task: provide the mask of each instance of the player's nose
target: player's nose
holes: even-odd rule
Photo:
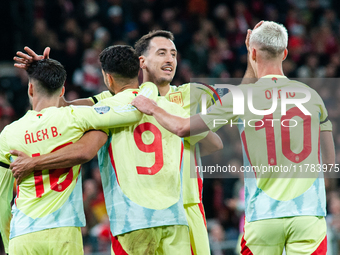
[[[169,52],[166,56],[166,62],[168,63],[172,63],[174,60],[174,58],[172,54],[170,53]]]

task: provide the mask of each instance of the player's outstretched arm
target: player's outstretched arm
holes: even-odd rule
[[[328,168],[329,171],[333,164],[335,164],[335,155],[334,142],[333,138],[332,131],[321,131],[320,134],[320,141],[322,158],[322,162],[323,164],[327,164]]]
[[[19,185],[21,181],[35,170],[53,169],[70,167],[88,162],[90,160],[94,157],[100,148],[104,145],[107,140],[107,134],[101,131],[91,131],[84,134],[84,135],[80,140],[73,144],[67,146],[63,148],[52,153],[47,154],[32,158],[28,156],[24,153],[19,151],[14,150],[10,152],[10,153],[19,157],[16,160],[10,164],[10,168]]]
[[[26,70],[30,64],[34,61],[37,61],[43,59],[48,59],[49,57],[50,51],[50,47],[46,47],[43,53],[43,55],[39,55],[34,52],[33,50],[26,46],[24,49],[27,53],[27,54],[20,51],[16,52],[17,56],[16,55],[13,59],[19,63],[15,63],[14,66],[18,68],[24,69]]]
[[[195,135],[209,130],[209,129],[199,115],[197,114],[192,117],[188,118],[184,118],[171,114],[159,107],[157,105],[155,102],[141,95],[133,100],[131,104],[135,106],[138,110],[146,114],[151,115],[157,120],[159,124],[169,131],[181,137],[186,137],[191,135]]]
[[[213,153],[222,149],[223,149],[223,143],[220,137],[215,133],[211,131],[209,131],[208,135],[203,139],[199,141],[200,145],[200,153],[202,157]]]

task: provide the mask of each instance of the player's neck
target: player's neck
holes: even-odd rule
[[[284,76],[284,74],[282,68],[282,64],[274,64],[272,65],[268,65],[258,66],[257,71],[257,77],[258,79],[264,76],[269,75],[280,75]]]
[[[170,85],[168,82],[168,84],[161,86],[157,85],[157,86],[160,96],[165,96],[168,92],[170,89]]]
[[[138,81],[136,82],[134,82],[126,84],[118,88],[114,88],[114,93],[116,94],[121,92],[127,89],[138,89],[139,87]]]
[[[57,98],[52,97],[54,98],[33,98],[32,102],[32,106],[33,110],[39,112],[44,109],[50,107],[58,107],[59,105],[59,97]]]
[[[163,81],[163,83],[159,83],[153,76],[149,75],[149,73],[143,70],[143,83],[146,82],[153,82],[157,86],[160,96],[165,96],[168,92],[170,89],[170,83],[166,81]]]

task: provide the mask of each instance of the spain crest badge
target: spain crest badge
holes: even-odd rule
[[[173,92],[175,93],[170,93],[169,96],[169,101],[177,104],[181,106],[182,108],[184,104],[183,99],[182,92]]]

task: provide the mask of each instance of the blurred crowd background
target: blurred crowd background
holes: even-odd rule
[[[28,46],[41,55],[46,46],[51,47],[51,57],[61,62],[65,67],[68,75],[66,83],[66,100],[95,95],[105,89],[98,59],[98,55],[105,47],[116,44],[127,44],[132,46],[143,35],[154,29],[163,29],[173,31],[178,52],[178,65],[176,75],[172,84],[179,85],[189,82],[192,77],[241,78],[245,72],[247,51],[244,42],[247,29],[252,28],[259,20],[269,20],[281,23],[287,27],[289,35],[288,58],[283,62],[284,73],[290,78],[328,78],[314,86],[324,100],[333,126],[337,157],[336,163],[340,163],[340,89],[336,79],[340,74],[340,1],[334,0],[247,0],[243,1],[223,0],[50,0],[12,0],[0,2],[0,131],[6,125],[19,118],[30,108],[27,96],[27,76],[25,71],[13,68],[13,57],[18,50],[23,51],[23,46]],[[244,202],[242,177],[234,174],[233,178],[219,179],[205,179],[203,196],[212,250],[212,255],[235,254],[236,243],[242,228]],[[83,166],[83,184],[87,225],[83,230],[85,254],[105,254],[109,252],[109,228],[98,166],[95,158]],[[326,179],[328,208],[328,229],[329,254],[339,254],[338,249],[340,237],[340,196],[338,179]],[[227,143],[222,151],[202,160],[206,164],[220,162],[237,166],[242,165],[242,154],[238,131],[234,128],[226,127],[218,132]],[[1,246],[0,254],[4,253]]]

